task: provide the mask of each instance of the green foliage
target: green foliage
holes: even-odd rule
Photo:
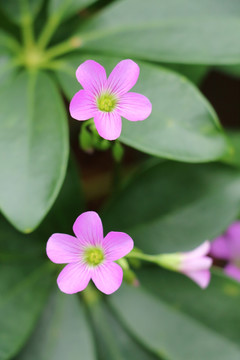
[[[1,265],[0,277],[1,281],[0,310],[1,323],[0,332],[0,360],[7,360],[17,353],[30,334],[43,307],[44,306],[51,282],[52,278],[49,278],[49,264],[45,264],[37,267],[36,265],[15,264],[12,262],[6,265]]]
[[[18,75],[0,90],[2,105],[0,119],[0,164],[1,168],[0,189],[0,202],[2,211],[13,224],[21,231],[30,232],[39,224],[55,200],[64,178],[67,163],[68,151],[68,135],[66,119],[66,112],[63,106],[62,101],[52,80],[47,74],[42,73],[34,74],[25,72]]]
[[[96,341],[98,354],[100,359],[103,360],[157,360],[158,358],[148,351],[135,341],[131,337],[118,322],[111,312],[111,310],[103,301],[95,303],[89,308],[89,312],[93,326],[96,336]]]
[[[32,360],[33,358],[36,360],[58,360],[63,359],[74,360],[80,358],[88,360],[95,360],[96,358],[94,352],[93,338],[89,328],[83,306],[79,302],[76,295],[74,296],[68,296],[59,292],[54,291],[50,298],[39,322],[29,342],[17,358],[17,360]]]
[[[108,229],[125,231],[133,237],[136,246],[148,253],[172,252],[189,250],[207,239],[211,240],[225,230],[230,223],[235,220],[239,213],[240,193],[239,183],[240,179],[240,172],[227,166],[219,165],[191,165],[166,162],[150,167],[140,175],[131,181],[103,212],[103,219]]]
[[[15,230],[1,217],[0,222],[0,263],[1,261],[0,275],[0,359],[4,360],[12,358],[19,350],[30,334],[46,301],[53,279],[50,264],[45,262],[42,257],[43,253],[41,233],[29,236],[23,235]]]
[[[238,338],[240,324],[239,319],[240,314],[237,309],[240,296],[240,285],[235,281],[226,277],[217,268],[213,269],[211,282],[209,287],[206,291],[202,291],[191,281],[187,278],[181,275],[154,268],[149,268],[138,272],[139,279],[144,285],[147,291],[168,303],[174,308],[199,322],[201,322],[207,327],[224,338],[226,342],[233,342],[239,349],[239,336]]]
[[[140,277],[141,287],[135,288],[128,286],[122,286],[118,293],[110,297],[110,303],[121,321],[134,337],[157,355],[167,360],[184,360],[188,359],[201,360],[224,360],[228,359],[235,360],[239,359],[240,353],[238,334],[236,323],[239,316],[240,285],[234,281],[217,274],[213,276],[213,280],[208,290],[203,291],[198,288],[182,275],[160,273],[160,271],[145,270]]]
[[[122,161],[124,154],[124,149],[120,142],[116,141],[113,145],[112,151],[113,157],[114,158],[116,162],[120,163]]]
[[[46,262],[45,253],[45,245],[48,238],[53,232],[59,231],[71,233],[73,220],[83,209],[83,201],[75,171],[71,162],[68,173],[68,176],[58,199],[52,210],[39,229],[32,234],[28,235],[24,235],[18,232],[1,217],[0,226],[0,264],[1,262],[0,274],[0,360],[5,360],[9,359],[19,351],[27,340],[31,333],[46,302],[49,293],[52,286],[56,287],[55,280],[56,272],[49,262]]]
[[[94,2],[94,0],[50,0],[48,5],[49,11],[49,16],[56,16],[56,14],[60,14],[58,15],[64,20],[74,15],[79,11],[85,8]]]
[[[79,35],[82,40],[84,49],[102,52],[120,54],[124,56],[137,57],[148,60],[197,64],[231,64],[239,62],[238,34],[240,30],[240,23],[234,12],[239,13],[239,2],[230,0],[227,4],[225,0],[198,1],[191,1],[187,0],[181,1],[174,0],[166,1],[151,0],[147,2],[136,0],[125,0],[116,2],[103,11],[90,22],[86,24],[86,28],[80,27]]]
[[[126,169],[122,168],[123,150],[122,143],[153,157],[115,194],[101,212],[105,231],[125,231],[132,236],[137,248],[151,254],[191,250],[206,239],[210,240],[222,233],[230,223],[238,218],[240,211],[239,133],[225,132],[213,108],[197,88],[212,65],[235,76],[239,75],[240,0],[137,0],[99,1],[94,4],[94,0],[0,0],[0,92],[1,102],[0,125],[0,210],[9,222],[1,216],[0,223],[0,360],[73,360],[77,359],[92,360],[238,360],[240,356],[239,338],[240,324],[239,311],[240,285],[214,269],[210,287],[204,292],[183,275],[145,266],[141,261],[131,261],[126,278],[131,284],[136,274],[141,286],[135,287],[124,284],[117,293],[109,297],[99,296],[95,289],[88,288],[82,296],[61,294],[57,289],[56,278],[62,266],[53,265],[46,259],[45,244],[50,235],[57,232],[72,234],[72,226],[75,219],[85,208],[79,172],[71,159],[65,180],[69,149],[68,102],[81,87],[75,76],[76,68],[87,59],[94,59],[103,65],[109,74],[117,62],[131,56],[140,66],[140,77],[133,90],[147,96],[153,104],[153,112],[146,121],[130,122],[124,119],[120,141],[110,142],[100,138],[92,121],[82,124],[79,139],[83,151],[111,149],[115,164],[114,182],[119,185],[118,174],[124,174]],[[186,164],[208,162],[218,160],[229,164]]]
[[[233,131],[228,131],[228,135],[230,139],[233,146],[233,150],[231,155],[232,156],[226,157],[225,161],[228,163],[239,167],[240,165],[240,132],[235,130],[236,131],[231,130]]]
[[[17,0],[19,1],[11,0],[6,1],[4,0],[0,0],[0,7],[3,12],[8,16],[10,20],[15,22],[18,23],[22,23],[27,20],[26,19],[26,14],[29,14],[32,18],[32,16],[35,17],[39,11],[43,2],[43,0]]]

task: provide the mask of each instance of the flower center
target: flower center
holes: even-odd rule
[[[102,263],[104,259],[104,254],[102,249],[94,247],[90,247],[85,250],[84,258],[88,265],[95,266],[96,266]]]
[[[117,102],[117,99],[111,94],[102,94],[97,100],[97,105],[99,110],[106,112],[110,112],[113,111],[116,106]]]

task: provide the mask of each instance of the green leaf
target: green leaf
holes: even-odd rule
[[[14,51],[18,50],[19,49],[19,45],[17,41],[11,36],[6,32],[4,30],[0,29],[0,83],[2,88],[4,82],[5,83],[10,80],[13,75],[16,71],[16,65],[13,64],[15,60],[12,55],[13,55]]]
[[[236,166],[240,167],[240,134],[239,129],[235,129],[237,130],[230,130],[227,132],[230,139],[233,146],[233,148],[231,154],[229,154],[229,156],[224,159],[225,162],[233,165]]]
[[[149,352],[148,352],[129,335],[116,319],[111,312],[111,309],[103,302],[97,302],[89,307],[89,312],[95,331],[96,337],[97,351],[100,359],[105,360],[155,360],[158,358]]]
[[[1,87],[3,87],[5,83],[7,85],[10,79],[12,79],[16,74],[16,69],[13,65],[11,56],[7,54],[6,55],[4,54],[5,55],[0,55],[0,79]]]
[[[36,264],[23,262],[5,264],[1,263],[0,276],[0,348],[0,360],[7,360],[17,353],[31,332],[35,324],[48,295],[50,286],[52,283],[52,278],[48,264],[39,265],[39,261],[34,260]]]
[[[73,224],[75,220],[85,209],[85,201],[80,179],[79,178],[79,170],[76,165],[73,157],[70,157],[67,174],[66,175],[65,180],[59,195],[54,205],[45,220],[41,225],[39,229],[41,232],[45,231],[47,236],[51,236],[51,232],[58,232],[70,234],[73,230],[72,231]]]
[[[0,0],[0,7],[3,12],[13,21],[17,23],[21,23],[23,20],[24,15],[25,17],[25,13],[27,13],[31,14],[31,16],[35,17],[39,11],[41,7],[43,0],[10,0],[4,1],[6,0]]]
[[[0,57],[9,55],[12,43],[14,42],[15,44],[15,39],[13,38],[7,33],[1,29],[0,30]]]
[[[24,235],[15,230],[2,216],[0,219],[0,261],[1,265],[0,270],[0,360],[8,360],[18,352],[25,342],[30,334],[38,318],[47,298],[52,282],[52,275],[48,264],[44,263],[42,258],[43,252],[42,240],[44,239],[39,232],[29,235]]]
[[[118,292],[108,299],[125,326],[135,338],[151,350],[165,359],[178,360],[192,359],[197,360],[237,360],[240,356],[239,335],[240,311],[239,313],[240,285],[236,282],[220,275],[214,275],[209,289],[203,291],[182,275],[172,274],[155,269],[142,271],[143,276],[140,276],[141,286],[137,288],[122,286]]]
[[[202,65],[188,65],[173,63],[162,63],[161,66],[165,67],[173,71],[183,75],[196,85],[200,86],[206,76],[210,68],[208,66]]]
[[[0,184],[0,206],[2,211],[12,224],[21,231],[30,232],[39,224],[52,205],[60,189],[64,178],[68,156],[68,133],[66,113],[61,99],[56,87],[50,77],[44,73],[30,74],[23,72],[0,89],[2,104],[0,119],[0,165],[1,169]]]
[[[116,2],[104,10],[91,21],[87,23],[86,27],[80,26],[78,35],[84,49],[120,55],[126,57],[131,56],[151,60],[178,63],[207,64],[228,64],[239,63],[240,53],[238,34],[240,30],[240,22],[236,15],[240,13],[240,4],[236,0],[224,1],[226,0],[196,1],[185,0],[181,1],[175,0],[167,1],[149,0],[146,6],[145,0],[127,0]]]
[[[226,66],[221,66],[217,67],[217,71],[218,70],[222,72],[225,73],[230,76],[239,78],[240,76],[240,65],[238,64],[234,65]]]
[[[0,81],[1,87],[4,87],[15,75],[16,77],[17,68],[15,64],[14,65],[15,60],[13,56],[14,51],[15,51],[20,48],[16,40],[11,36],[7,33],[1,29],[0,30]]]
[[[149,268],[140,271],[138,274],[140,282],[142,282],[147,290],[154,295],[162,299],[172,306],[178,309],[182,312],[198,321],[202,321],[207,327],[219,333],[228,340],[236,343],[240,350],[239,342],[240,320],[240,312],[238,306],[240,295],[240,285],[234,280],[225,276],[220,269],[213,269],[211,281],[209,287],[203,291],[193,282],[183,275],[156,268]]]
[[[153,111],[149,118],[144,121],[134,122],[123,120],[123,128],[120,140],[124,143],[146,153],[166,158],[189,162],[202,162],[220,158],[229,150],[229,146],[220,126],[216,115],[210,104],[203,97],[195,87],[185,78],[171,71],[161,67],[139,62],[141,70],[138,82],[133,91],[141,93],[147,96],[153,104]],[[78,66],[87,59],[93,59],[104,65],[109,73],[117,63],[119,59],[110,57],[98,56],[88,54],[84,56],[69,56],[65,58],[65,67],[58,71],[58,77],[67,96],[70,98],[81,88],[75,77],[75,73]]]
[[[1,264],[5,263],[7,264],[12,261],[15,262],[20,263],[25,261],[31,259],[32,261],[39,258],[43,253],[42,243],[42,239],[39,233],[31,235],[27,235],[17,232],[0,214],[0,260]]]
[[[83,306],[79,301],[76,295],[69,296],[61,293],[58,291],[53,293],[45,310],[28,344],[17,358],[17,360],[56,360],[63,359],[74,360],[78,359],[95,360],[93,341],[87,321]]]
[[[215,164],[209,165],[192,165],[167,162],[151,167],[129,183],[103,212],[103,223],[107,230],[125,231],[133,237],[136,246],[148,253],[172,252],[190,250],[207,239],[212,239],[226,229],[229,224],[237,218],[240,208],[240,171],[229,167]]]
[[[45,245],[48,238],[54,232],[62,232],[71,233],[72,229],[72,225],[75,219],[83,209],[82,195],[78,192],[79,182],[72,162],[70,162],[68,173],[59,197],[53,207],[48,216],[37,230],[31,234],[25,235],[20,233],[16,230],[1,216],[0,221],[0,326],[0,360],[7,360],[19,351],[27,340],[30,335],[44,305],[50,290],[50,285],[53,285],[53,277],[52,273],[53,269],[57,270],[57,266],[50,263],[50,260],[46,265]],[[57,287],[54,274],[54,288],[57,289]]]
[[[92,4],[95,0],[50,0],[48,5],[49,13],[50,16],[54,16],[56,14],[62,18],[62,20],[64,20],[76,14],[76,13]]]

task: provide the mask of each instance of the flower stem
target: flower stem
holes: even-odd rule
[[[118,259],[116,262],[125,270],[129,270],[129,265],[126,259],[127,258],[120,258],[122,259]]]
[[[154,260],[155,256],[153,255],[148,255],[141,252],[135,251],[133,249],[133,251],[129,253],[126,257],[127,258],[132,258],[145,261],[153,263],[155,263],[155,258]]]
[[[179,263],[179,254],[177,253],[169,254],[149,255],[143,253],[135,250],[131,251],[126,257],[127,258],[133,258],[156,264],[157,265],[172,271],[177,271]]]
[[[21,0],[21,10],[22,14],[21,21],[21,25],[23,41],[25,45],[26,48],[30,48],[33,46],[34,42],[34,38],[33,21],[31,13],[30,13],[28,4],[27,0]]]
[[[81,295],[85,304],[90,308],[96,304],[97,303],[98,303],[101,297],[101,295],[99,291],[90,283],[89,283],[88,287],[83,291]]]
[[[119,192],[121,183],[121,171],[122,173],[121,164],[122,163],[114,161],[113,170],[113,174],[112,183],[113,193],[116,194]]]
[[[63,55],[70,52],[75,50],[81,46],[82,42],[80,38],[73,37],[73,38],[67,40],[57,45],[52,47],[45,53],[47,58],[50,59],[58,56]]]
[[[51,39],[60,22],[61,17],[59,13],[55,14],[49,18],[39,38],[38,43],[39,48],[43,49],[47,46]]]

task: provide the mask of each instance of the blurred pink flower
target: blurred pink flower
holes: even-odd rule
[[[178,269],[181,272],[186,275],[199,285],[202,288],[206,288],[210,282],[211,274],[209,270],[212,264],[212,259],[206,255],[210,252],[210,245],[209,241],[205,241],[204,243],[192,251],[186,252],[180,254],[180,263]]]
[[[122,123],[121,116],[131,121],[145,120],[150,114],[152,110],[152,105],[148,98],[140,94],[132,92],[128,92],[136,83],[138,79],[140,70],[138,65],[129,58],[118,63],[107,79],[105,68],[98,63],[92,60],[87,60],[79,66],[76,72],[76,76],[83,89],[75,94],[70,103],[70,113],[73,118],[82,121],[94,118],[94,122],[99,135],[105,139],[110,140],[115,140],[121,135]]]
[[[125,233],[119,232],[109,232],[104,238],[102,222],[100,218],[96,212],[89,211],[82,214],[77,218],[73,226],[73,230],[76,237],[70,235],[57,233],[53,234],[48,240],[46,249],[47,255],[52,262],[59,264],[63,264],[68,263],[58,276],[57,282],[60,290],[65,293],[72,294],[84,290],[91,279],[99,290],[106,294],[110,294],[116,291],[121,286],[123,275],[123,270],[115,261],[123,257],[131,251],[133,247],[133,241],[130,236]]]
[[[224,267],[224,272],[229,276],[239,281],[240,281],[240,221],[237,221],[230,225],[224,234],[218,237],[212,242],[211,249],[211,255],[218,259],[226,260],[229,263]]]
[[[212,264],[212,259],[207,256],[209,252],[210,248],[210,241],[206,241],[198,247],[191,251],[187,252],[179,253],[161,254],[157,256],[156,263],[170,270],[180,272],[187,276],[200,286],[202,288],[206,288],[210,282],[211,274],[209,270]]]

